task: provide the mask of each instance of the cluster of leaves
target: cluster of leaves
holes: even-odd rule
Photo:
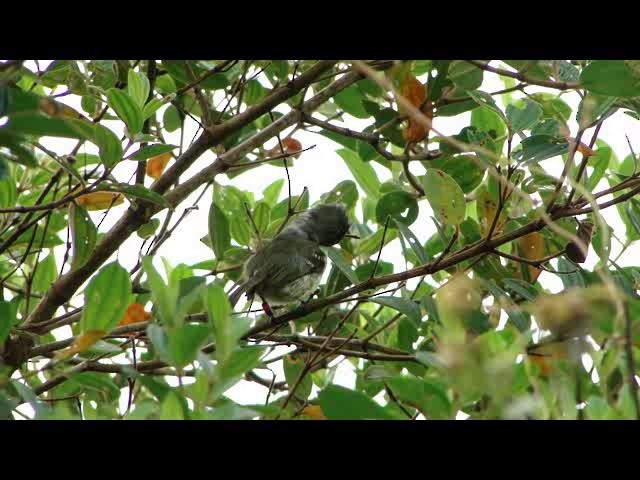
[[[640,120],[640,71],[637,61],[504,61],[498,70],[484,61],[428,60],[404,62],[336,63],[296,90],[296,81],[314,69],[314,61],[91,61],[55,61],[41,71],[16,61],[0,66],[0,313],[0,416],[12,419],[19,404],[30,403],[37,418],[284,419],[453,419],[461,412],[474,418],[639,418],[635,372],[640,354],[639,266],[620,266],[610,257],[612,237],[630,248],[640,237],[640,204],[634,197],[640,181],[633,152],[620,162],[610,145],[596,138],[603,121],[620,112]],[[276,311],[276,325],[232,312],[225,289],[241,279],[242,264],[296,214],[316,202],[345,204],[356,234],[325,250],[331,265],[317,302]],[[244,146],[248,154],[219,169],[230,181],[207,180],[214,190],[210,199],[200,200],[208,210],[208,235],[200,240],[211,249],[211,257],[191,265],[172,265],[163,258],[164,276],[156,268],[153,257],[170,234],[193,238],[178,227],[190,208],[177,220],[166,214],[185,199],[168,189],[193,145],[171,145],[164,137],[183,128],[188,120],[224,135],[212,147],[220,160]],[[287,182],[304,150],[295,132],[314,132],[340,145],[337,153],[352,175],[327,192],[291,192]],[[150,246],[130,270],[100,250],[105,243],[126,241],[101,229],[101,218],[126,200],[137,217],[122,215],[126,233]],[[255,193],[234,186],[235,177],[264,165],[282,168],[282,178]],[[229,389],[243,381],[259,382],[269,394],[241,405],[228,398]],[[626,230],[613,232],[595,202],[607,193]],[[40,314],[60,296],[60,285],[78,288],[89,278],[79,297],[61,299],[65,314]],[[469,122],[450,138],[437,132],[438,117],[466,118]],[[354,389],[336,385],[336,373],[344,360],[357,373]],[[538,280],[545,269],[560,278],[566,291],[552,296]],[[497,93],[480,90],[486,75],[501,75],[505,89]],[[77,140],[73,150],[42,145],[50,137]],[[403,262],[388,261],[384,247],[397,241]],[[590,244],[599,260],[592,272],[581,265]],[[433,234],[420,240],[414,226],[429,219]],[[299,106],[328,90],[332,94],[308,111]],[[277,123],[289,115],[299,115],[285,137]],[[69,324],[73,337],[55,338],[51,330]],[[271,104],[283,84],[295,92]],[[368,123],[360,132],[349,128],[351,117]],[[575,95],[580,105],[574,112],[562,95]],[[284,373],[267,379],[259,374],[276,366]],[[132,164],[135,175],[128,180],[121,169]],[[587,371],[580,360],[586,353],[594,366]],[[64,103],[68,99],[78,99],[82,112]],[[547,173],[563,165],[562,179]],[[129,394],[128,408],[120,408],[121,396]],[[296,348],[281,356],[282,344]],[[584,132],[595,132],[587,147]],[[276,147],[263,146],[276,135]],[[246,122],[243,118],[269,104]]]

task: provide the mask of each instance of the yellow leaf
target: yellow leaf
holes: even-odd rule
[[[62,351],[58,352],[55,356],[56,360],[63,360],[72,356],[77,353],[83,352],[96,343],[107,333],[101,330],[94,330],[81,333],[74,341],[70,347]]]
[[[111,192],[99,192],[93,192],[76,197],[76,202],[90,211],[100,210],[104,210],[123,203],[124,202],[124,198],[122,194]]]
[[[157,179],[161,176],[165,169],[168,163],[172,156],[171,152],[167,152],[165,153],[151,158],[147,161],[146,168],[146,174],[152,178]]]
[[[480,225],[481,234],[484,238],[489,231],[498,210],[498,204],[485,187],[482,187],[479,191],[477,197],[477,214]],[[503,214],[501,213],[493,233],[493,236],[501,236],[504,230],[505,219]]]
[[[79,119],[91,123],[90,120],[74,109],[58,101],[48,98],[42,98],[40,101],[40,110],[47,115],[51,117],[57,117]]]
[[[544,237],[538,232],[534,232],[519,238],[519,246],[522,257],[533,261],[541,259],[545,256],[544,241]],[[529,282],[535,284],[542,270],[527,264],[529,275]]]
[[[302,414],[308,417],[313,420],[327,420],[323,413],[319,405],[308,405],[302,410]]]

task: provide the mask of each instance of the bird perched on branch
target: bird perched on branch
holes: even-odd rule
[[[244,267],[243,282],[230,294],[230,302],[233,307],[245,291],[251,301],[256,294],[261,298],[264,311],[272,318],[270,305],[279,305],[295,302],[306,302],[317,289],[326,266],[326,256],[319,246],[330,246],[339,243],[351,227],[343,204],[320,204],[304,212],[297,217],[280,233],[248,259]]]

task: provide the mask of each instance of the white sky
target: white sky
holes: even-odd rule
[[[290,170],[292,194],[299,195],[305,185],[309,188],[310,204],[319,199],[320,195],[332,189],[338,182],[352,177],[342,159],[335,151],[342,147],[319,135],[298,130],[295,136],[305,148],[315,144],[313,149],[302,154]],[[156,257],[156,266],[163,272],[160,257],[166,257],[174,266],[180,263],[192,264],[212,258],[212,253],[199,239],[207,234],[207,217],[211,196],[211,188],[200,203],[200,209],[190,213],[172,237],[164,243]],[[637,121],[619,111],[605,121],[598,138],[607,142],[621,162],[630,152],[624,135],[628,135],[636,152],[640,151],[640,141],[636,140]],[[221,184],[231,184],[243,190],[254,191],[259,198],[261,190],[274,181],[285,177],[284,168],[263,165],[230,180],[224,174],[215,178]],[[255,383],[242,381],[226,393],[229,397],[241,404],[263,403],[268,389]],[[420,216],[410,228],[423,243],[436,231],[430,219],[432,214],[427,201],[420,201]],[[470,111],[455,117],[438,117],[434,119],[434,127],[444,134],[453,135],[469,124]],[[117,253],[118,260],[126,268],[134,267],[142,240],[134,234],[123,245]],[[382,259],[394,263],[396,272],[404,269],[399,241],[397,240],[384,248]],[[76,145],[73,139],[43,138],[40,143],[60,154],[68,153]],[[352,388],[356,382],[353,369],[348,362],[342,362],[334,382]],[[485,71],[481,91],[492,92],[505,88],[499,76]],[[624,227],[614,207],[606,210],[605,218],[618,236],[624,241]],[[110,210],[99,231],[106,232],[127,209],[126,202]],[[136,169],[136,161],[122,161],[113,173],[121,181],[127,181]],[[542,285],[552,293],[563,289],[560,278],[543,271],[539,279]],[[577,127],[575,115],[579,101],[578,95],[571,92],[561,98],[572,107],[573,114],[569,124],[572,136],[576,135]],[[183,175],[182,180],[213,162],[215,155],[209,150]],[[638,245],[629,247],[618,262],[621,266],[632,265],[638,257]],[[559,175],[562,168],[560,157],[543,161],[543,166],[550,174]],[[187,117],[184,134],[185,148],[196,133],[197,125]],[[356,130],[363,130],[368,122],[345,115],[346,127]],[[57,99],[80,111],[80,97],[70,95]],[[194,201],[200,189],[181,204],[174,215],[174,220]],[[391,177],[387,170],[371,162],[382,182]],[[179,131],[164,134],[168,143],[178,145],[180,141]],[[120,136],[122,130],[121,121],[102,122]],[[584,268],[592,269],[598,259],[591,248]],[[68,326],[54,332],[57,338],[68,338],[72,333]],[[621,250],[620,244],[612,238],[612,259]],[[56,247],[58,267],[61,263],[65,246]],[[94,146],[88,144],[79,153],[98,153]],[[412,172],[418,174],[425,172],[419,164],[411,163]],[[271,365],[279,380],[283,378],[282,370],[276,368],[278,362]],[[94,222],[98,222],[104,212],[90,212]],[[527,87],[526,92],[551,91],[540,87]],[[587,143],[593,133],[591,128],[582,140]],[[287,198],[286,182],[279,200]],[[121,404],[125,409],[127,392],[125,388]],[[261,376],[270,379],[269,371],[258,371]],[[273,139],[266,143],[267,147],[275,146],[277,140]],[[603,179],[596,191],[608,187]],[[513,92],[514,99],[524,97],[521,92]],[[34,62],[26,62],[28,67],[35,71]],[[80,289],[76,297],[80,305],[82,297]],[[40,67],[44,68],[49,62],[40,60]],[[500,97],[496,97],[498,104],[504,108]],[[150,187],[152,179],[146,178],[146,185]],[[28,406],[23,406],[20,411],[29,412]],[[155,217],[163,219],[165,214],[161,213]],[[173,378],[167,377],[168,382],[175,383]],[[603,197],[600,201],[606,201],[610,197]],[[53,93],[60,93],[63,87]]]

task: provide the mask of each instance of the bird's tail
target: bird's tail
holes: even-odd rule
[[[247,281],[241,284],[233,291],[230,293],[229,298],[230,304],[232,308],[236,305],[243,293],[244,293],[250,290],[254,287],[254,282]]]

